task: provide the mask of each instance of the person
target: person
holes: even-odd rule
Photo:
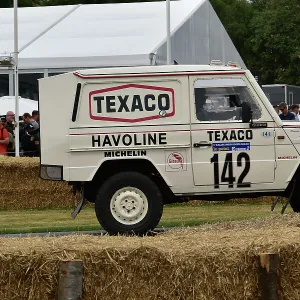
[[[32,113],[32,120],[31,124],[33,125],[34,129],[39,129],[39,112],[37,110],[33,110]]]
[[[10,132],[14,137],[14,125],[13,123],[15,118],[15,114],[11,111],[8,111],[6,114],[6,125],[5,127],[9,133]]]
[[[8,132],[4,127],[2,123],[3,123],[1,118],[0,129],[0,155],[7,155],[7,146],[9,142],[9,137]]]
[[[288,108],[286,103],[283,102],[279,104],[279,109],[282,113],[279,115],[280,119],[286,121],[290,121],[295,120],[295,115],[292,113],[288,111]]]
[[[22,117],[22,118],[24,122],[24,127],[20,129],[20,142],[22,146],[23,154],[23,156],[27,156],[30,157],[34,156],[35,150],[36,149],[32,132],[34,131],[33,125],[31,124],[32,118],[30,114],[28,113],[24,113]]]
[[[299,109],[299,105],[297,104],[295,104],[291,106],[291,110],[293,114],[294,113],[296,121],[300,121]]]
[[[15,119],[15,115],[12,111],[8,111],[6,115],[6,123],[5,127],[7,130],[9,134],[9,143],[7,147],[8,156],[15,156],[15,135],[14,130],[15,128],[13,123]]]
[[[39,121],[39,113],[37,110],[33,110],[32,113],[32,119],[33,119],[31,123],[33,125],[34,129],[32,133],[32,134],[34,138],[33,143],[34,141],[35,147],[35,152],[34,156],[40,156],[40,138]]]
[[[1,116],[0,124],[2,124],[5,128],[6,122],[6,117],[5,116]]]
[[[273,105],[274,110],[275,110],[278,115],[280,114],[279,106],[277,105]]]
[[[22,117],[22,119],[24,123],[24,127],[27,125],[31,124],[32,120],[32,116],[28,113],[24,113]]]

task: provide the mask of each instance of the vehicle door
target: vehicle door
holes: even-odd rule
[[[215,76],[210,78],[206,77],[190,77],[191,100],[190,104],[191,116],[192,159],[194,182],[194,186],[202,186],[203,192],[222,191],[234,192],[255,189],[263,189],[265,185],[273,183],[275,179],[275,146],[274,121],[264,106],[257,100],[255,92],[245,78],[232,76],[220,78]],[[242,102],[250,103],[251,107],[254,125],[263,127],[251,128],[250,122],[242,123]]]

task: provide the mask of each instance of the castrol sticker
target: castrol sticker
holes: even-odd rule
[[[173,88],[166,87],[135,84],[125,84],[102,89],[94,90],[89,93],[89,106],[90,118],[94,120],[98,120],[116,122],[127,122],[132,123],[163,118],[168,118],[175,115],[175,94]]]
[[[166,154],[166,171],[170,172],[171,171],[186,171],[187,169],[186,157],[186,153],[185,151],[177,152],[171,152],[167,151]]]

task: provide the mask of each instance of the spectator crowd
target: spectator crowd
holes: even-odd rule
[[[281,120],[286,121],[300,121],[299,106],[298,104],[295,104],[288,107],[288,105],[284,102],[283,102],[278,105],[275,105],[273,106],[275,110],[279,116]]]
[[[35,109],[32,114],[26,113],[23,114],[22,119],[19,123],[19,129],[20,152],[20,156],[35,157],[40,157],[40,135],[39,112]],[[15,115],[13,111],[8,111],[6,116],[1,117],[0,126],[0,155],[15,156],[16,145],[15,140],[15,133],[17,129],[15,127]]]

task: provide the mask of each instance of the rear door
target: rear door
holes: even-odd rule
[[[274,122],[268,111],[254,98],[255,91],[247,87],[245,79],[237,77],[230,77],[190,77],[191,109],[191,123],[192,157],[194,180],[195,186],[202,186],[208,191],[242,191],[260,188],[261,185],[273,183],[275,178],[275,149]],[[267,124],[262,128],[250,128],[250,123],[242,123],[241,112],[241,105],[244,101],[249,102],[252,108],[254,121],[260,125]]]

